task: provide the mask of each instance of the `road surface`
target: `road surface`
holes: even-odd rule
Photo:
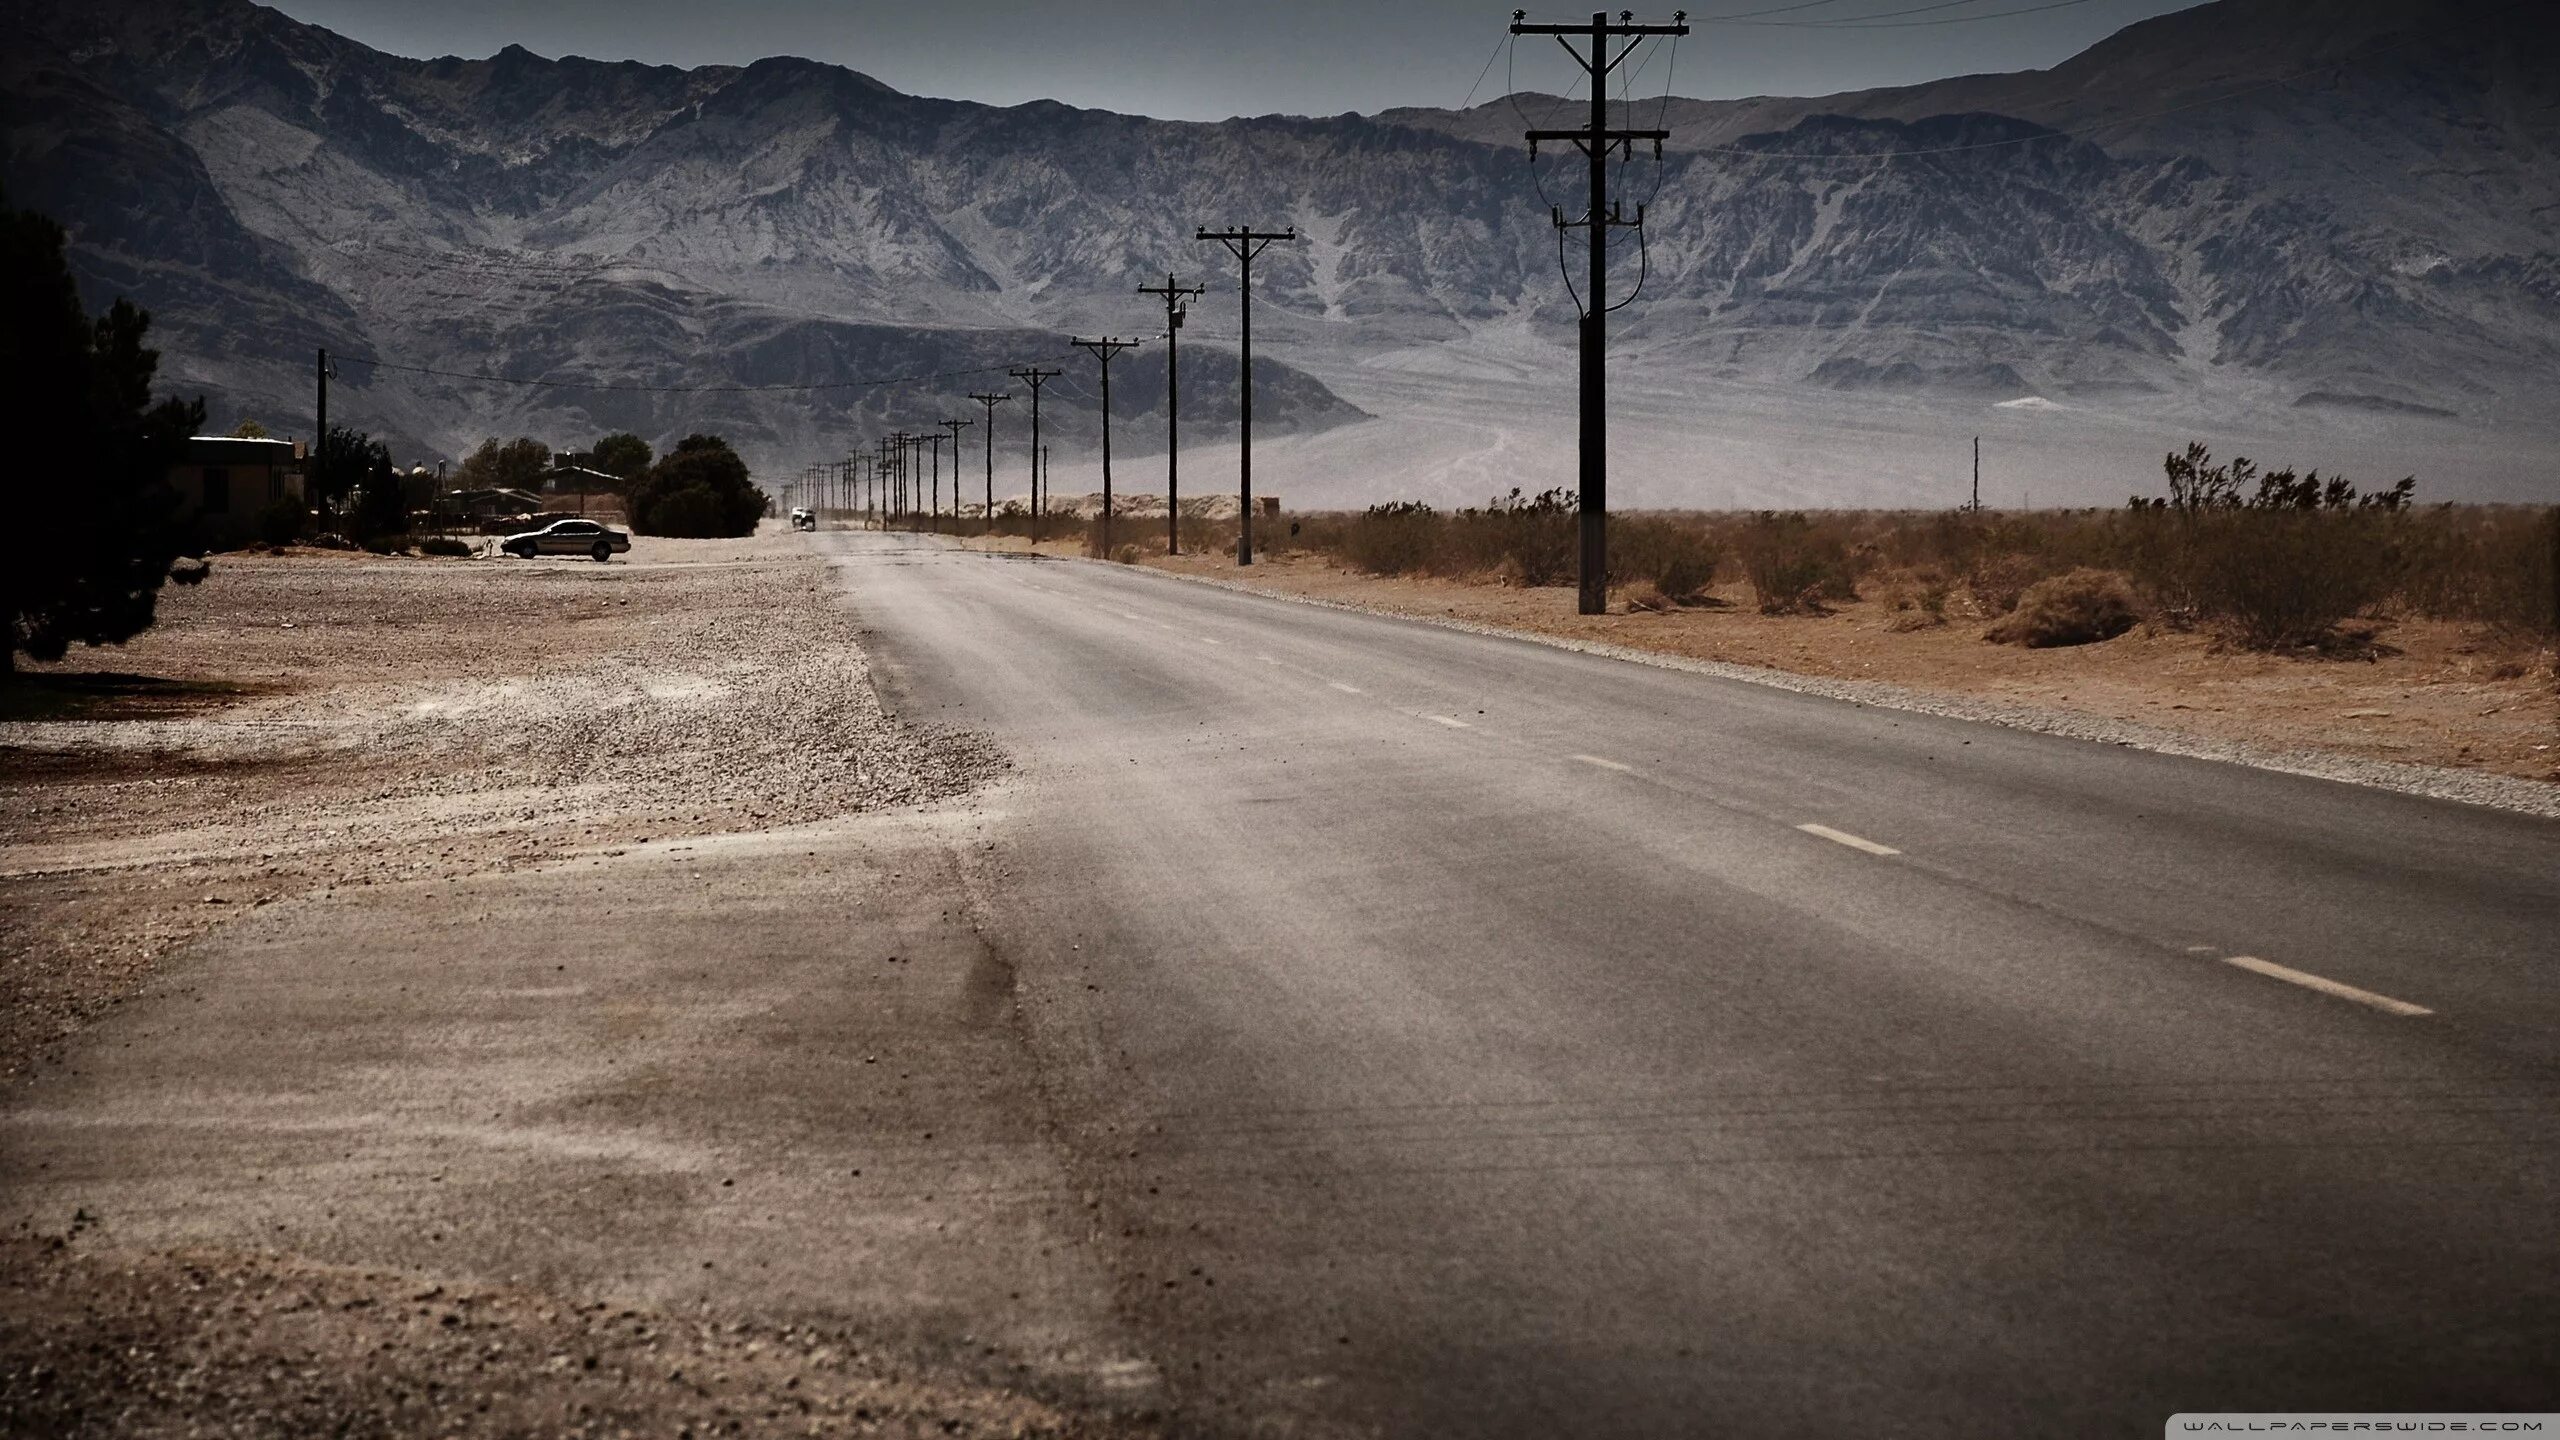
[[[988,732],[1024,759],[991,926],[1012,967],[1074,1180],[1106,1219],[1119,1308],[1192,1425],[1430,1435],[2150,1435],[2177,1410],[2560,1409],[2560,825],[2316,780],[1901,713],[1421,625],[1216,590],[1122,567],[962,553],[927,538],[825,536],[897,708]]]
[[[662,1315],[850,1333],[883,1364],[1223,1436],[2147,1436],[2185,1409],[2560,1410],[2560,824],[2389,793],[1855,705],[1475,634],[1229,592],[1127,567],[969,553],[929,537],[811,536],[868,636],[874,679],[907,719],[983,731],[1015,757],[1013,777],[967,799],[734,835],[669,834],[461,877],[353,881],[232,920],[87,1034],[67,1065],[0,1099],[0,1218],[97,1249],[262,1249],[395,1278],[395,1297],[463,1278]]]

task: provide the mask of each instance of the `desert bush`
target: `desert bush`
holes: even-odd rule
[[[1649,585],[1670,603],[1686,605],[1699,602],[1714,583],[1723,554],[1713,534],[1697,521],[1657,515],[1630,516],[1612,524],[1610,542],[1612,582],[1641,582]]]
[[[1932,565],[1897,571],[1884,579],[1880,597],[1890,612],[1886,628],[1899,634],[1944,624],[1952,587],[1945,574]]]
[[[1439,518],[1429,506],[1416,502],[1393,502],[1371,506],[1344,526],[1340,553],[1354,567],[1370,574],[1390,576],[1429,570],[1437,551],[1440,528]]]
[[[2375,511],[2239,509],[2187,517],[2172,577],[2200,615],[2246,649],[2277,649],[2317,644],[2341,623],[2392,595],[2400,578],[2396,514]]]
[[[2034,648],[2082,645],[2112,639],[2132,629],[2140,618],[2133,592],[2125,577],[2114,572],[2083,568],[2039,581],[2028,587],[2013,610],[1985,633],[1985,640]]]
[[[1434,558],[1436,574],[1455,575],[1497,573],[1509,583],[1533,587],[1572,583],[1578,569],[1578,496],[1563,486],[1529,496],[1516,487],[1506,495],[1493,498],[1485,507],[1465,509],[1448,518]]]
[[[437,535],[421,538],[417,544],[417,550],[421,555],[433,557],[458,558],[468,557],[474,553],[472,545],[455,537]]]
[[[1737,550],[1762,614],[1828,613],[1825,600],[1855,600],[1855,579],[1845,545],[1838,534],[1818,526],[1802,512],[1762,512],[1746,525],[1738,539]]]

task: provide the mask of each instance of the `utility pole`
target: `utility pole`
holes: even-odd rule
[[[992,449],[993,435],[992,416],[994,407],[1013,398],[1010,394],[973,393],[968,397],[982,404],[985,422],[982,432],[985,454],[985,496],[986,504],[982,534],[992,536],[995,511],[992,492]]]
[[[1687,35],[1686,11],[1676,11],[1672,25],[1637,25],[1628,11],[1614,25],[1605,12],[1594,12],[1588,26],[1525,23],[1525,11],[1516,11],[1510,33],[1552,35],[1585,70],[1591,82],[1591,118],[1587,130],[1528,130],[1532,160],[1541,141],[1568,141],[1584,152],[1588,163],[1589,207],[1581,221],[1567,221],[1559,208],[1550,217],[1558,229],[1587,228],[1590,240],[1588,293],[1581,301],[1580,374],[1579,613],[1605,614],[1607,597],[1605,380],[1607,233],[1611,228],[1643,225],[1644,206],[1630,222],[1607,198],[1607,160],[1621,146],[1631,159],[1635,141],[1650,140],[1658,163],[1668,130],[1611,129],[1607,122],[1608,77],[1647,37]],[[1577,51],[1564,36],[1587,37],[1589,53]]]
[[[1110,379],[1111,361],[1122,351],[1142,343],[1136,340],[1119,340],[1106,336],[1091,340],[1076,338],[1070,343],[1095,355],[1100,363],[1101,375],[1103,499],[1101,541],[1102,556],[1107,559],[1111,556],[1113,507],[1110,416]]]
[[[1014,368],[1008,371],[1009,377],[1026,382],[1031,387],[1032,407],[1032,514],[1030,531],[1032,543],[1036,546],[1041,536],[1041,521],[1043,516],[1042,479],[1045,468],[1045,448],[1042,442],[1041,421],[1041,389],[1046,380],[1063,374],[1062,370],[1045,370],[1034,366]]]
[[[941,530],[940,491],[940,458],[943,444],[947,438],[956,439],[957,430],[949,437],[933,432],[918,443],[930,444],[932,451],[928,517],[929,527],[937,533]]]
[[[908,514],[907,454],[913,438],[906,432],[901,430],[893,432],[890,442],[894,449],[889,515],[890,523],[894,524],[903,520]]]
[[[318,348],[316,365],[316,417],[317,435],[305,468],[307,491],[325,492],[328,479],[325,468],[326,447],[328,434],[328,385],[332,372],[327,349]],[[321,495],[306,493],[306,504],[320,500]]]
[[[938,424],[949,430],[953,461],[952,472],[952,530],[956,535],[960,528],[958,523],[959,519],[960,495],[959,480],[961,459],[961,431],[976,422],[965,419],[946,419]]]
[[[1252,564],[1253,499],[1251,489],[1252,374],[1250,339],[1250,280],[1252,260],[1273,242],[1296,242],[1294,227],[1282,232],[1261,232],[1232,226],[1224,231],[1197,230],[1196,240],[1215,241],[1225,246],[1240,262],[1241,445],[1240,450],[1240,484],[1241,524],[1238,551],[1239,566]]]
[[[1971,510],[1978,514],[1981,508],[1980,493],[1980,442],[1978,434],[1973,440],[1973,461]]]
[[[1166,307],[1168,434],[1167,468],[1168,554],[1179,555],[1178,435],[1177,334],[1187,319],[1186,299],[1204,296],[1203,287],[1181,287],[1173,274],[1169,272],[1162,287],[1140,286],[1137,293],[1162,296]]]

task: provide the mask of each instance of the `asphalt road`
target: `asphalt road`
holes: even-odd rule
[[[2150,1435],[2177,1410],[2560,1410],[2560,825],[2397,794],[1871,708],[1422,625],[1235,594],[1115,566],[970,554],[915,537],[823,535],[897,709],[994,735],[1024,767],[992,836],[987,935],[1011,972],[1062,1172],[1093,1215],[1120,1323],[1154,1361],[1175,1414],[1199,1431],[1424,1435]]]

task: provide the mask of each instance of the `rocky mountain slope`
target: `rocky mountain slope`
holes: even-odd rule
[[[307,424],[314,347],[427,369],[605,384],[840,387],[689,395],[512,386],[349,365],[333,411],[447,455],[490,433],[726,429],[760,466],[797,468],[886,428],[976,412],[963,397],[1000,374],[856,389],[882,377],[1061,357],[1047,410],[1063,457],[1092,434],[1091,361],[1067,351],[1065,333],[1155,334],[1162,311],[1132,290],[1173,270],[1213,287],[1185,334],[1186,439],[1232,431],[1233,262],[1191,238],[1196,224],[1295,224],[1306,240],[1257,264],[1258,425],[1310,434],[1417,403],[1403,375],[1479,357],[1509,385],[1547,371],[1572,335],[1544,193],[1569,206],[1577,177],[1552,151],[1533,173],[1517,135],[1559,105],[1532,95],[1460,111],[1177,124],[1043,103],[1003,108],[909,96],[849,70],[794,60],[687,70],[502,53],[485,61],[398,59],[239,0],[34,1],[5,22],[7,194],[67,220],[92,294],[133,293],[159,316],[173,374],[285,429]],[[1649,202],[1645,232],[1620,238],[1617,353],[1659,385],[1801,405],[2041,403],[2284,426],[2333,412],[2542,442],[2560,400],[2560,44],[2516,0],[2228,0],[2135,26],[2056,69],[1817,99],[1669,103],[1670,154],[1626,167],[1628,198]],[[1162,361],[1139,350],[1113,376],[1130,452],[1161,444]]]

